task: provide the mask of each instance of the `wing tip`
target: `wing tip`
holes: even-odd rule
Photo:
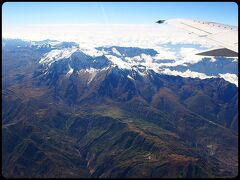
[[[155,23],[161,24],[165,22],[165,20],[159,20]]]
[[[221,49],[216,49],[203,52],[199,53],[195,54],[197,55],[206,56],[216,56],[231,57],[238,57],[238,53],[229,49],[225,48],[219,48]]]

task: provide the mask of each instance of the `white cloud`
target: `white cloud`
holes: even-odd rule
[[[55,39],[61,41],[73,41],[79,43],[81,48],[90,49],[100,46],[123,46],[128,47],[151,48],[157,50],[159,54],[154,59],[173,59],[177,62],[168,64],[171,66],[182,64],[185,62],[196,62],[202,59],[204,57],[195,55],[199,50],[195,48],[182,48],[178,51],[172,49],[164,46],[167,42],[172,45],[181,44],[188,44],[199,45],[206,48],[212,48],[211,42],[208,41],[204,38],[200,38],[187,32],[165,24],[162,25],[156,24],[89,24],[33,24],[31,25],[23,26],[16,29],[11,29],[3,28],[3,37],[12,38],[19,38],[27,40],[32,40]],[[94,53],[92,49],[89,53]]]
[[[156,50],[160,53],[158,54],[153,58],[158,59],[168,59],[173,60],[177,59],[177,52],[174,52],[169,49],[170,48],[166,48],[159,46],[154,49]]]
[[[211,78],[215,78],[220,77],[227,81],[236,85],[237,87],[238,85],[238,76],[235,74],[225,73],[227,74],[219,74],[219,76],[209,76],[203,73],[195,72],[189,70],[189,69],[184,72],[182,72],[174,70],[171,70],[167,68],[163,70],[161,70],[161,73],[171,75],[185,77],[198,78],[202,79]]]
[[[106,55],[106,56],[112,63],[116,65],[120,68],[125,69],[131,69],[131,65],[130,64],[123,61],[119,58],[115,56],[110,55]]]
[[[195,55],[201,51],[195,48],[180,48],[179,54],[180,54],[181,61],[187,62],[190,63],[196,63],[202,60],[203,57],[198,55]]]
[[[167,25],[152,24],[148,25],[140,24],[103,24],[105,25],[97,24],[37,24],[33,25],[23,26],[16,29],[11,29],[3,28],[3,37],[14,38],[19,38],[31,40],[56,39],[62,41],[74,41],[84,45],[92,46],[93,47],[107,45],[111,45],[130,46],[154,48],[161,46],[162,44],[169,43],[175,44],[179,43],[200,44],[205,47],[209,47],[210,43],[203,39],[190,35],[186,32]]]
[[[206,74],[197,72],[191,71],[189,69],[184,72],[177,71],[175,70],[171,70],[167,68],[163,70],[162,69],[161,73],[171,75],[184,77],[199,78],[201,79],[212,78],[216,76],[207,76]]]
[[[194,54],[201,52],[194,44],[207,49],[216,47],[212,43],[205,38],[198,37],[187,32],[165,24],[161,25],[157,24],[111,24],[41,24],[36,24],[15,28],[17,29],[8,29],[7,27],[3,27],[3,32],[2,34],[4,38],[19,38],[27,40],[34,40],[53,39],[61,41],[73,41],[79,43],[81,50],[85,53],[93,56],[97,56],[105,54],[107,56],[116,64],[120,67],[125,68],[132,68],[129,66],[139,64],[143,60],[142,64],[155,71],[159,71],[159,67],[164,66],[172,66],[183,65],[186,63],[195,63],[202,60],[203,56],[199,56]],[[159,53],[154,57],[150,57],[146,55],[137,56],[132,58],[126,57],[125,59],[127,62],[121,60],[114,56],[107,55],[105,52],[100,52],[93,47],[99,47],[100,46],[121,46],[128,47],[151,48],[155,49]],[[172,75],[176,74],[181,76],[192,77],[206,78],[210,77],[202,73],[193,72],[189,70],[185,72],[171,71],[166,68],[164,72]],[[182,44],[192,44],[194,47],[182,47],[177,50],[165,45],[169,43],[172,46]],[[172,63],[154,63],[152,59],[171,59],[176,61]],[[227,80],[236,84],[236,77],[230,74],[220,75]],[[114,49],[112,50],[117,54],[120,54]],[[212,56],[211,61],[215,60]]]

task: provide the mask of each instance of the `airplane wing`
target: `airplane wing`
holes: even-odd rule
[[[201,21],[197,20],[185,19],[172,19],[168,20],[160,20],[155,23],[163,24],[161,23],[172,25],[178,28],[183,29],[196,35],[200,37],[206,38],[210,40],[217,45],[221,47],[220,48],[211,50],[197,54],[197,55],[212,56],[223,56],[234,57],[238,57],[238,27],[221,24],[213,22]]]

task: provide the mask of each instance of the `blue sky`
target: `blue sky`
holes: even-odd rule
[[[153,23],[160,19],[181,18],[188,18],[212,21],[233,25],[238,25],[238,7],[236,3],[230,2],[192,2],[178,3],[170,2],[172,3],[162,2],[120,2],[116,3],[106,2],[88,2],[54,3],[56,2],[48,3],[44,2],[32,3],[27,2],[23,3],[11,2],[3,3],[2,9],[3,21],[3,26],[10,28],[31,24],[75,24],[96,23],[105,24],[103,23],[116,24],[148,24]]]

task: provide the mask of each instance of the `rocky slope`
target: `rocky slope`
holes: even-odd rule
[[[112,55],[100,54],[94,56],[88,54],[73,43],[56,44],[48,41],[46,46],[45,42],[37,43],[16,48],[6,44],[3,53],[3,85],[2,94],[3,168],[3,176],[8,177],[235,177],[238,173],[238,113],[237,109],[238,101],[238,91],[237,87],[221,78],[214,78],[204,79],[165,75],[157,72],[154,66],[136,65],[127,66],[122,56],[118,55],[118,59],[111,59]],[[133,55],[149,52],[152,57],[156,51],[137,48],[123,48],[113,47],[116,53]]]

